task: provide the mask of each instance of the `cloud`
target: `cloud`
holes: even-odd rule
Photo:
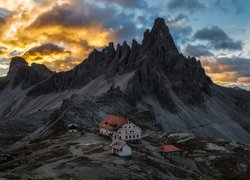
[[[58,46],[51,43],[46,43],[48,44],[43,44],[40,46],[34,47],[25,52],[24,56],[25,55],[35,55],[39,53],[39,54],[43,56],[44,55],[48,55],[52,53],[69,53],[70,55],[70,51],[63,50],[65,49],[63,48]]]
[[[30,62],[34,62],[45,63],[46,65],[46,61],[50,62],[55,60],[60,59],[62,60],[71,56],[71,52],[66,50],[63,48],[58,46],[51,43],[46,43],[48,44],[42,44],[41,46],[37,46],[30,49],[23,54],[23,57],[29,61]]]
[[[167,5],[168,9],[171,10],[186,10],[190,12],[190,13],[194,13],[194,12],[205,8],[204,4],[201,1],[197,0],[171,0]]]
[[[9,67],[9,61],[5,58],[0,58],[0,77],[5,76],[7,74]]]
[[[122,7],[133,8],[144,8],[148,7],[148,5],[146,1],[144,0],[101,0],[103,1],[107,4],[113,3],[111,4],[116,4]]]
[[[6,53],[7,49],[6,47],[0,46],[0,56]]]
[[[166,23],[168,26],[176,42],[177,41],[181,41],[181,43],[185,43],[188,39],[188,36],[190,36],[192,32],[192,27],[187,25],[186,24],[188,20],[188,16],[185,15],[181,13],[182,14],[180,14],[176,16],[170,16],[166,18]]]
[[[71,69],[76,62],[80,63],[85,58],[93,48],[100,48],[106,45],[111,41],[116,41],[116,37],[113,35],[115,30],[110,27],[104,27],[103,25],[106,21],[117,12],[115,9],[106,9],[90,3],[86,0],[57,0],[53,1],[45,0],[41,1],[27,0],[13,0],[12,4],[1,0],[0,6],[12,12],[10,15],[5,17],[0,23],[1,27],[0,32],[0,44],[8,49],[0,54],[0,58],[3,57],[10,58],[15,55],[15,52],[27,58],[28,62],[37,62],[46,64],[52,69],[58,71]],[[58,66],[59,60],[61,65],[64,62],[69,64],[64,67],[68,69],[63,69]],[[53,44],[64,49],[65,50],[59,51]],[[52,63],[52,61],[57,61],[57,63]]]
[[[39,15],[36,19],[30,26],[36,28],[43,27],[41,26],[56,25],[60,25],[66,27],[83,27],[100,24],[110,18],[114,15],[114,9],[108,8],[102,8],[97,6],[93,4],[87,3],[87,1],[83,0],[75,0],[68,4],[60,5],[58,4],[53,7],[54,8],[49,11],[47,11]]]
[[[229,85],[245,87],[250,87],[250,70],[249,72],[250,66],[250,59],[248,58],[233,57],[231,58],[207,57],[203,57],[200,59],[202,64],[205,69],[207,74],[211,77],[214,82],[219,84],[222,85]]]
[[[243,11],[244,13],[245,8],[244,10],[244,5],[243,7],[239,0],[227,0],[225,3],[225,0],[215,0],[214,5],[215,8],[219,8],[221,10],[226,13],[228,13],[233,10],[234,12],[235,10],[235,14],[238,15],[242,13]]]
[[[0,18],[3,18],[7,16],[12,12],[8,10],[0,7]]]
[[[250,85],[250,77],[241,77],[237,79],[239,80],[238,81],[241,83],[249,83]]]
[[[213,56],[213,53],[208,50],[207,46],[200,44],[196,45],[192,45],[188,43],[185,47],[183,51],[184,54],[188,56],[193,56],[197,57],[204,56]]]
[[[113,29],[113,35],[118,38],[116,40],[120,42],[126,40],[130,40],[138,35],[144,34],[143,33],[144,29],[140,28],[137,28],[135,23],[132,19],[136,16],[134,14],[130,13],[129,14],[125,13],[121,12],[123,13],[116,14],[116,16],[110,19],[104,23],[104,27]],[[122,22],[121,20],[122,18]]]
[[[14,56],[18,56],[22,54],[23,53],[19,51],[15,49],[9,53],[9,56],[13,57]]]
[[[240,41],[236,41],[229,37],[222,29],[217,26],[210,26],[212,27],[207,27],[197,31],[194,35],[194,37],[195,39],[208,41],[210,46],[216,49],[221,50],[219,49],[228,50],[242,50],[242,42]]]

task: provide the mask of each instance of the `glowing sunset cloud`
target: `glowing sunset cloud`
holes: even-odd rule
[[[112,30],[103,28],[100,23],[90,24],[69,25],[56,21],[46,21],[46,15],[49,18],[56,18],[58,10],[69,7],[74,7],[78,1],[56,0],[54,1],[44,0],[40,2],[32,0],[15,0],[11,1],[0,1],[0,7],[8,11],[6,16],[0,19],[1,30],[0,31],[0,41],[1,47],[0,54],[1,58],[9,58],[16,55],[20,55],[25,57],[29,63],[36,62],[45,64],[50,68],[57,71],[65,71],[80,63],[89,53],[94,48],[99,48],[107,45],[109,41],[116,40],[112,35]],[[49,42],[52,46],[43,46]],[[67,14],[65,15],[69,16],[72,14]]]

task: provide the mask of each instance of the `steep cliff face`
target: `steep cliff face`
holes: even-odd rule
[[[178,52],[171,35],[163,19],[156,19],[155,23],[151,31],[146,30],[139,55],[135,58],[137,63],[135,76],[131,80],[128,88],[128,92],[137,94],[139,96],[147,94],[155,95],[163,104],[167,105],[170,101],[173,106],[168,108],[173,112],[176,111],[173,99],[170,98],[169,93],[169,89],[172,89],[180,98],[183,102],[191,104],[199,104],[204,102],[204,94],[211,95],[211,87],[213,84],[210,78],[206,75],[204,70],[201,65],[201,63],[194,58],[187,58]]]
[[[29,67],[28,64],[22,57],[15,57],[11,59],[9,70],[6,77],[1,78],[0,81],[0,89],[3,89],[9,84],[11,87],[13,89],[20,85],[22,89],[26,89],[42,81],[51,76],[51,75],[55,73],[48,69],[45,65],[33,63]]]
[[[50,78],[41,83],[32,89],[29,93],[30,96],[35,95],[37,96],[43,94],[61,91],[68,89],[79,88],[86,84],[97,77],[104,74],[108,77],[118,74],[122,74],[126,72],[135,71],[135,75],[131,80],[127,89],[127,92],[139,97],[148,94],[158,96],[161,101],[166,104],[165,101],[172,101],[168,94],[168,88],[172,88],[179,97],[185,102],[193,104],[198,104],[204,102],[204,98],[203,93],[211,95],[211,88],[212,82],[209,77],[207,77],[199,61],[194,58],[186,58],[178,52],[168,28],[162,18],[157,18],[151,31],[147,30],[144,34],[144,38],[141,46],[134,39],[130,48],[125,41],[122,45],[118,44],[116,49],[116,51],[112,42],[109,46],[100,51],[94,50],[87,59],[70,71],[55,74]],[[175,111],[173,106],[173,112]]]

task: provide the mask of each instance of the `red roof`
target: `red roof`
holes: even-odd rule
[[[166,152],[177,152],[182,150],[177,147],[173,145],[163,145],[159,148]]]
[[[105,119],[101,121],[100,126],[100,127],[105,128],[111,131],[115,131],[117,130],[125,124],[128,120],[128,118],[120,116],[112,115],[108,115]]]

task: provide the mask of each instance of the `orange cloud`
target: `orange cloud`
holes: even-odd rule
[[[0,32],[0,45],[6,47],[5,51],[0,50],[0,58],[10,58],[14,53],[11,52],[19,52],[20,55],[26,58],[29,63],[34,62],[43,63],[53,70],[58,71],[63,71],[71,69],[74,66],[82,61],[90,52],[94,48],[100,48],[115,40],[115,37],[112,36],[112,30],[103,28],[100,23],[94,23],[84,24],[77,26],[71,26],[55,21],[53,24],[46,21],[39,25],[35,22],[41,22],[41,20],[45,15],[50,14],[54,15],[55,10],[57,9],[76,6],[77,0],[56,0],[52,1],[48,0],[43,0],[40,4],[33,0],[14,0],[10,1],[0,1],[0,8],[7,9],[10,13],[9,15],[0,20],[1,29]],[[39,51],[34,51],[34,48],[40,47],[49,43],[62,48],[61,51],[50,49]],[[71,9],[73,14],[75,9]]]
[[[240,77],[239,79],[238,77],[238,82],[241,83],[249,83],[250,85],[250,77]]]
[[[212,79],[216,84],[219,84],[225,86],[234,86],[249,87],[250,85],[249,69],[250,65],[250,61],[249,59],[239,58],[231,57],[233,58],[227,58],[205,57],[201,57],[200,59],[203,66],[206,72]]]

